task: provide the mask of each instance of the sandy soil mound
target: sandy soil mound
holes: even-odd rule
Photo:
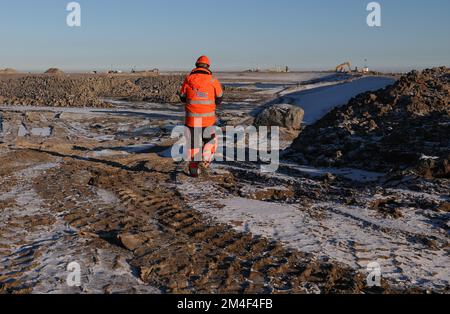
[[[0,75],[7,74],[15,74],[20,73],[16,70],[11,68],[7,68],[3,69],[0,69]]]
[[[291,156],[300,161],[323,166],[349,166],[378,171],[403,170],[413,167],[416,173],[429,177],[450,177],[450,103],[450,69],[443,67],[418,72],[414,71],[404,76],[395,84],[385,89],[372,93],[364,93],[354,98],[345,106],[337,108],[313,125],[306,128],[293,144]]]
[[[163,79],[160,77],[145,77],[137,79],[134,83],[139,91],[141,91],[136,94],[132,95],[128,97],[128,100],[139,100],[157,102],[171,102],[171,103],[180,101],[178,95],[177,97],[177,92],[180,88],[183,82],[184,78],[181,76],[168,76]]]
[[[58,75],[64,74],[65,73],[61,70],[57,68],[52,68],[48,69],[46,72],[45,70],[45,74],[49,74]]]
[[[97,97],[94,91],[86,84],[80,84],[78,80],[55,76],[27,76],[6,80],[0,80],[0,103],[12,105],[50,106],[61,107],[73,106],[80,107],[96,107],[104,105]]]
[[[109,104],[101,100],[101,98],[121,98],[127,100],[135,100],[166,103],[177,102],[179,98],[176,94],[182,83],[182,76],[168,76],[136,78],[101,76],[41,76],[37,75],[14,78],[6,78],[0,81],[0,103],[4,104],[13,105],[48,106],[61,107],[110,107]]]

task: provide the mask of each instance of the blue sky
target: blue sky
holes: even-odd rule
[[[378,0],[382,7],[382,28],[369,28],[366,23],[368,0],[146,0],[78,0],[82,8],[82,27],[70,29],[66,24],[66,0],[0,0],[0,68],[9,67],[32,71],[42,70],[54,66],[70,71],[114,68],[128,70],[135,66],[139,69],[156,67],[167,70],[186,69],[190,68],[198,55],[209,54],[216,70],[244,69],[258,66],[262,68],[287,65],[294,69],[326,69],[348,60],[361,67],[366,57],[371,68],[388,69],[420,68],[438,65],[450,65],[450,0]]]

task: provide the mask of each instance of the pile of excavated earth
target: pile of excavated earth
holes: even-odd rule
[[[12,74],[16,74],[20,73],[16,70],[12,68],[7,68],[3,69],[0,69],[0,74],[8,74],[8,75]]]
[[[450,178],[450,170],[450,69],[442,67],[419,72],[415,70],[404,76],[393,85],[379,91],[364,93],[352,99],[347,105],[335,109],[315,124],[307,127],[294,142],[288,156],[298,161],[319,166],[343,166],[383,172],[411,172],[426,178]]]
[[[86,76],[66,75],[62,73],[54,75],[57,68],[48,73],[53,75],[32,75],[13,77],[8,76],[0,77],[0,104],[36,106],[71,107],[111,107],[102,97],[114,97],[126,100],[171,103],[178,101],[177,92],[182,83],[182,77],[177,75],[169,76],[145,77],[107,76]]]
[[[60,75],[66,74],[60,69],[58,68],[49,68],[46,72],[45,70],[45,74]]]

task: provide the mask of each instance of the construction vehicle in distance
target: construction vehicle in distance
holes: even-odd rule
[[[337,66],[336,67],[336,72],[343,73],[348,73],[352,72],[352,64],[350,62],[346,62],[341,64]]]

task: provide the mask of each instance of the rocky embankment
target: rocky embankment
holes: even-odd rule
[[[72,76],[68,75],[26,75],[28,76],[9,77],[7,76],[0,78],[0,104],[17,105],[42,106],[67,107],[109,107],[108,103],[104,102],[101,98],[111,97],[120,98],[125,100],[170,103],[178,101],[177,92],[183,81],[183,77],[176,75],[168,76],[140,77],[85,75]]]
[[[420,72],[414,71],[407,74],[393,85],[379,91],[364,93],[352,99],[347,105],[335,109],[315,124],[307,127],[294,142],[290,149],[289,156],[297,161],[322,166],[349,166],[364,169],[384,172],[409,170],[419,175],[430,178],[450,178],[450,69],[441,67]]]

